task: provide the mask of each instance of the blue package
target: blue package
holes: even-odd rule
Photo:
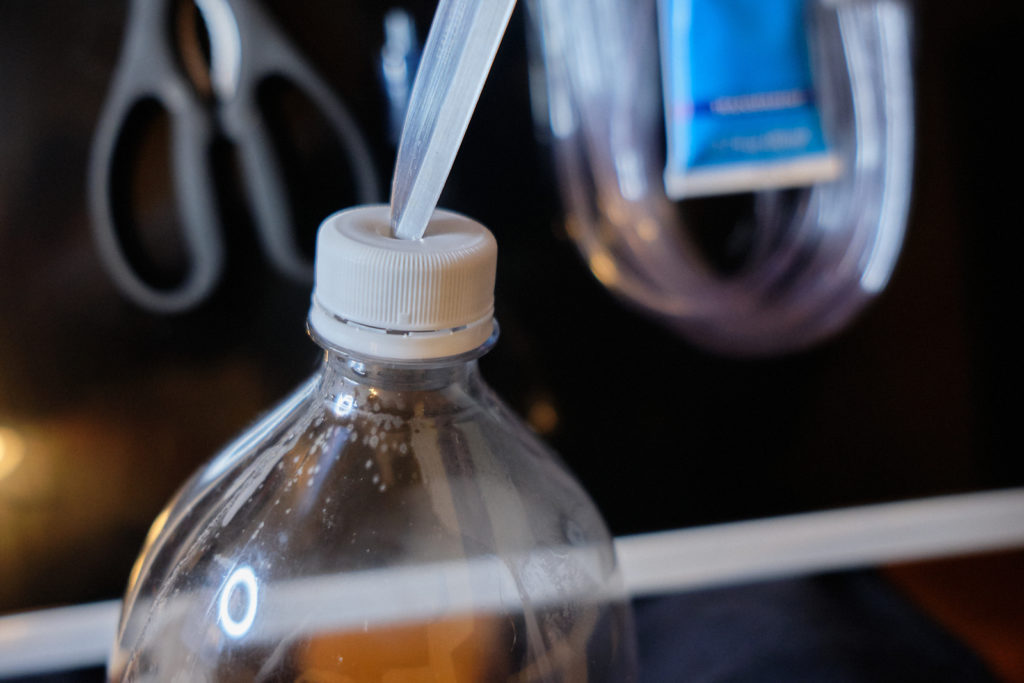
[[[678,198],[807,185],[834,179],[841,169],[837,157],[829,151],[816,104],[806,31],[805,0],[661,0],[662,50],[668,149],[665,183],[668,196]]]

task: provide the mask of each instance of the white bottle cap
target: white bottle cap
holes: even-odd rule
[[[328,217],[320,227],[317,240],[315,280],[309,324],[313,333],[331,346],[379,358],[399,360],[429,359],[453,356],[473,350],[486,342],[493,332],[493,296],[498,248],[492,234],[481,224],[460,214],[436,209],[423,237],[417,241],[392,238],[387,204],[350,208]]]

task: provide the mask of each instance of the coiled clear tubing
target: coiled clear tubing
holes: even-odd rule
[[[655,0],[531,0],[530,9],[543,62],[544,125],[549,126],[571,234],[596,277],[613,291],[666,321],[692,342],[718,352],[737,355],[769,355],[801,350],[841,330],[888,283],[902,246],[911,189],[913,145],[913,114],[909,9],[901,0],[811,0],[807,12],[820,111],[830,141],[844,168],[839,180],[796,190],[758,192],[750,196],[737,223],[750,226],[740,266],[726,272],[711,265],[693,238],[692,201],[674,202],[666,196],[662,179],[665,157]]]

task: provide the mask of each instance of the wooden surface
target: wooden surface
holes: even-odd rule
[[[954,634],[963,640],[987,661],[994,673],[1009,683],[1024,683],[1024,568],[1024,551],[1018,551],[889,567],[886,571],[887,577]]]

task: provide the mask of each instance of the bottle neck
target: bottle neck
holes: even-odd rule
[[[372,359],[349,354],[344,350],[326,349],[324,357],[324,368],[325,384],[349,383],[374,387],[384,390],[401,391],[424,391],[437,390],[454,385],[465,384],[475,379],[478,373],[476,358],[446,363],[433,361],[407,362],[398,363],[380,359]]]
[[[436,359],[404,360],[391,360],[371,357],[327,344],[314,335],[314,339],[324,348],[324,386],[335,385],[339,383],[361,385],[388,391],[434,391],[457,385],[471,385],[480,381],[477,359],[490,350],[499,335],[496,322],[493,333],[484,344],[466,353],[455,356]]]

